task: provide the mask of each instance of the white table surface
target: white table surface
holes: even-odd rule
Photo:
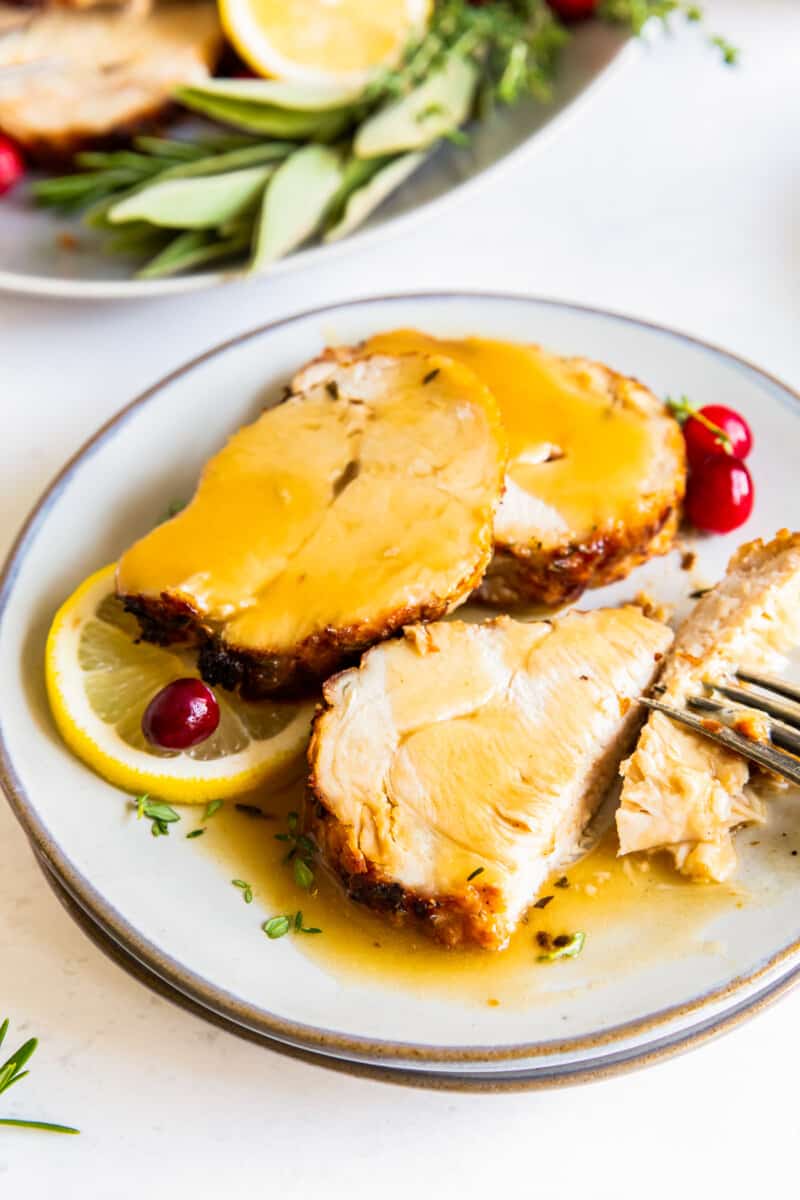
[[[797,1099],[789,1078],[797,1059],[800,993],[725,1038],[651,1069],[586,1087],[527,1095],[469,1096],[408,1090],[312,1068],[223,1034],[156,997],[104,958],[71,922],[42,880],[23,835],[6,806],[0,803],[0,1013],[11,1016],[14,1037],[37,1035],[41,1041],[29,1078],[2,1097],[0,1112],[77,1124],[79,1139],[0,1129],[0,1197],[30,1200],[79,1197],[100,1200],[196,1196],[406,1196],[415,1186],[431,1196],[544,1195],[647,1196],[764,1194],[777,1184],[796,1191]],[[626,67],[598,96],[593,106],[541,153],[400,241],[348,255],[325,268],[206,293],[152,302],[87,304],[0,299],[0,553],[62,460],[129,398],[188,357],[245,328],[311,305],[372,293],[443,287],[515,290],[600,305],[682,328],[737,351],[800,388],[800,87],[800,3],[796,0],[719,0],[708,5],[714,24],[745,50],[741,68],[719,68],[692,35],[662,41]]]

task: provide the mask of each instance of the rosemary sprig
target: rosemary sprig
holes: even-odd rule
[[[26,1076],[29,1072],[23,1069],[31,1058],[38,1045],[38,1039],[32,1038],[22,1044],[0,1067],[0,1095]],[[9,1126],[34,1129],[67,1134],[79,1134],[79,1130],[73,1127],[40,1121],[17,1118],[0,1118],[0,1126]],[[1,1046],[9,1029],[9,1021],[7,1017],[0,1025],[0,1044]]]

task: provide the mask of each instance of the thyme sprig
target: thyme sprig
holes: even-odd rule
[[[610,21],[629,25],[635,34],[639,34],[650,19],[655,18],[665,23],[672,15],[681,15],[689,22],[697,24],[704,22],[704,13],[701,5],[685,2],[685,0],[602,0],[597,14]],[[723,61],[727,66],[739,63],[740,51],[721,35],[709,33],[707,39],[709,44],[720,52]]]
[[[180,820],[180,816],[170,804],[151,800],[148,793],[136,797],[135,804],[138,819],[146,818],[151,820],[151,834],[155,837],[169,835],[169,825]]]
[[[315,883],[315,876],[312,867],[317,848],[313,840],[299,830],[299,814],[293,810],[287,817],[288,831],[274,835],[276,840],[290,844],[290,848],[284,858],[284,863],[291,863],[295,882],[306,891],[310,891]]]
[[[32,1037],[22,1044],[0,1067],[0,1095],[29,1074],[28,1070],[24,1069],[38,1046],[38,1040]],[[17,1118],[0,1118],[0,1125],[22,1128],[28,1128],[73,1135],[80,1132],[77,1128],[40,1121]],[[0,1026],[0,1045],[2,1045],[9,1028],[9,1019],[5,1018]]]

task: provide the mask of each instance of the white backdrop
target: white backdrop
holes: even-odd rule
[[[101,956],[67,917],[46,887],[11,813],[0,803],[0,1014],[12,1017],[13,1034],[42,1039],[29,1078],[3,1097],[3,1112],[77,1124],[83,1135],[73,1139],[0,1129],[0,1196],[24,1200],[261,1195],[349,1197],[375,1190],[389,1200],[422,1186],[428,1195],[553,1194],[660,1198],[679,1190],[743,1197],[793,1179],[798,1119],[792,1079],[800,998],[797,994],[720,1041],[648,1071],[587,1087],[528,1095],[464,1096],[406,1090],[351,1078],[294,1062],[226,1035],[156,998]],[[529,292],[604,306],[682,328],[737,351],[800,389],[800,87],[800,3],[796,0],[717,0],[707,5],[713,24],[745,50],[741,68],[726,71],[690,36],[663,40],[627,65],[580,118],[541,153],[419,227],[408,239],[344,257],[325,269],[152,303],[85,304],[0,299],[0,554],[49,478],[91,432],[136,393],[185,359],[240,330],[313,304],[373,293],[457,286]]]

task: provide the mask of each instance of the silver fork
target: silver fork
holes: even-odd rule
[[[713,724],[693,713],[664,704],[660,700],[642,697],[641,702],[649,708],[661,712],[687,727],[764,768],[800,785],[800,690],[781,678],[739,670],[734,678],[747,687],[713,681],[703,681],[709,695],[687,697],[687,705],[696,711],[716,714],[717,720]],[[767,718],[770,743],[764,743],[749,737],[725,724],[750,713],[757,713]],[[714,696],[714,692],[736,703],[732,706]]]

